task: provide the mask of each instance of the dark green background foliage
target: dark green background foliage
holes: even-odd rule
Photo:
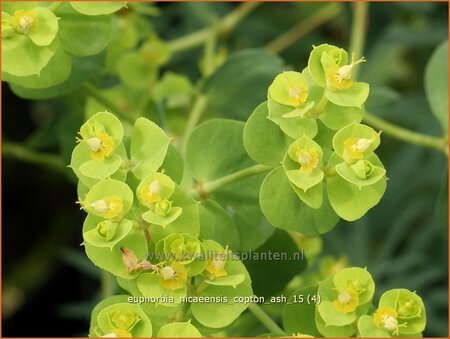
[[[21,99],[12,93],[7,84],[2,83],[2,141],[4,145],[2,161],[3,169],[3,257],[3,336],[61,336],[86,335],[91,309],[102,298],[100,290],[100,273],[86,257],[82,246],[81,227],[84,214],[77,209],[76,181],[70,170],[61,166],[69,163],[78,130],[84,119],[85,94],[81,88],[53,99],[36,101]],[[350,266],[366,266],[373,276],[378,294],[388,289],[401,287],[416,291],[425,302],[427,313],[427,327],[423,336],[448,336],[448,257],[448,205],[447,158],[437,151],[406,143],[382,134],[382,143],[377,152],[387,170],[388,180],[387,191],[379,204],[361,219],[351,223],[342,220],[333,231],[323,236],[323,256],[347,257]],[[442,136],[440,124],[432,114],[425,94],[424,77],[426,64],[436,47],[447,38],[447,3],[371,3],[365,51],[367,62],[361,68],[359,78],[372,85],[367,107],[372,113],[406,128],[430,135]],[[351,5],[346,3],[339,14],[311,32],[277,56],[244,50],[251,48],[261,48],[288,29],[328,4],[324,3],[264,3],[241,22],[234,31],[219,37],[219,47],[226,47],[229,58],[219,71],[199,86],[209,95],[208,117],[231,118],[245,121],[257,105],[265,99],[267,88],[275,75],[285,69],[299,70],[305,66],[312,46],[327,43],[348,48],[351,26]],[[237,5],[230,3],[194,3],[158,3],[159,15],[147,19],[162,40],[170,40],[213,24]],[[290,278],[288,270],[277,271],[277,266],[272,263],[264,268],[252,263],[245,263],[254,280],[254,290],[257,295],[271,295],[279,292]],[[202,47],[175,54],[160,72],[168,70],[186,75],[194,84],[200,77],[198,62],[203,52]],[[54,166],[47,167],[17,160],[13,143],[21,143],[26,149],[56,155]],[[294,245],[285,232],[277,230],[270,238],[272,229],[267,224],[261,239],[255,239],[250,247],[260,246],[261,251],[285,245],[291,251]],[[228,335],[249,336],[267,332],[247,311],[228,330]],[[249,190],[247,199],[235,222],[243,215],[261,219],[255,194]],[[83,66],[89,68],[94,82],[99,82],[100,62],[105,57],[100,53]],[[186,110],[174,110],[172,120],[172,131],[183,130]],[[231,186],[217,192],[217,201],[224,203],[235,197]],[[150,106],[148,115],[158,123],[166,121]],[[266,309],[280,323],[281,310],[275,306]],[[113,76],[101,79],[105,87],[114,84],[119,80]],[[245,238],[252,234],[236,225],[238,231],[246,235],[240,239],[241,248],[245,248]],[[318,260],[301,274],[307,274],[318,269]],[[259,176],[250,180],[262,180]],[[271,279],[278,279],[271,285]]]

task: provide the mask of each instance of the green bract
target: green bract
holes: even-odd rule
[[[133,173],[138,179],[142,179],[147,174],[152,171],[156,171],[162,164],[168,151],[170,140],[161,128],[147,119],[141,118],[136,120],[132,133],[130,151],[130,156],[133,167]]]
[[[324,333],[319,329],[322,334],[328,336],[333,327],[344,327],[349,326],[349,332],[351,324],[355,322],[358,316],[364,314],[369,306],[374,292],[374,283],[371,276],[365,269],[357,268],[348,268],[341,271],[334,276],[327,279],[319,283],[318,294],[322,297],[322,302],[317,306],[316,321],[318,316],[328,329]]]
[[[140,273],[142,268],[140,262],[147,257],[148,250],[145,235],[134,228],[132,221],[124,219],[120,222],[116,222],[93,215],[88,215],[83,226],[83,234],[85,251],[90,260],[97,266],[121,278],[130,279],[134,278]],[[125,260],[125,254],[127,254],[127,260]],[[112,237],[109,241],[107,237]]]
[[[43,7],[36,7],[32,9],[18,9],[5,14],[2,18],[2,29],[6,29],[6,34],[2,35],[2,71],[11,75],[21,77],[39,74],[56,52],[59,43],[55,39],[58,29],[58,18],[50,11]],[[8,6],[5,10],[8,11]]]
[[[380,144],[380,133],[375,132],[372,128],[361,124],[354,123],[339,130],[335,135],[333,139],[333,147],[335,152],[348,163],[355,163],[357,160],[364,159],[367,155],[372,153]]]
[[[107,179],[96,184],[91,188],[84,199],[80,202],[83,208],[89,213],[108,219],[120,220],[130,209],[133,201],[133,193],[126,183],[111,179]]]
[[[170,199],[175,189],[175,183],[167,176],[161,173],[156,173],[151,173],[151,174],[142,180],[137,189],[136,193],[140,202],[149,209],[142,214],[142,218],[149,223],[165,227],[166,226],[177,219],[182,214],[182,208],[178,206],[172,206],[173,201]]]
[[[257,107],[247,121],[244,128],[243,139],[244,137],[244,145],[247,152],[256,162],[270,166],[278,165],[282,160],[288,147],[293,140],[279,129],[275,123],[267,119],[268,111],[267,102],[264,102]]]
[[[283,165],[288,178],[294,185],[302,190],[306,193],[309,189],[318,184],[320,184],[324,176],[324,174],[321,168],[323,154],[320,146],[308,137],[305,136],[290,145],[283,161]]]
[[[174,233],[156,242],[155,253],[157,253],[163,257],[166,256],[168,260],[172,260],[186,266],[188,276],[194,276],[200,274],[205,269],[206,263],[201,257],[204,255],[204,251],[203,246],[199,240],[194,236],[187,234]]]
[[[125,149],[122,143],[123,133],[123,128],[121,123],[113,114],[106,112],[99,112],[92,116],[86,123],[82,125],[79,132],[81,137],[78,141],[80,143],[75,148],[72,154],[71,167],[82,182],[88,187],[90,187],[97,182],[112,176],[122,181],[126,175],[121,169],[122,164],[127,162],[127,157]]]
[[[125,6],[126,2],[115,3],[77,2],[70,5],[66,2],[55,9],[44,7],[47,3],[31,2],[5,2],[3,6],[2,19],[2,70],[3,80],[11,83],[14,90],[24,97],[30,98],[41,97],[50,97],[58,95],[63,90],[57,85],[69,84],[61,87],[69,91],[79,86],[86,79],[78,79],[80,76],[71,63],[77,63],[73,57],[84,57],[98,54],[110,43],[111,33],[112,13]],[[83,35],[83,39],[78,38]]]
[[[201,333],[200,333],[196,327],[195,327],[189,322],[176,322],[172,323],[162,326],[158,332],[157,337],[167,337],[171,338],[176,337],[182,337],[193,338],[202,337]]]
[[[348,56],[347,52],[343,49],[327,44],[323,44],[318,46],[314,46],[309,58],[308,62],[308,66],[310,74],[313,79],[319,86],[324,87],[326,86],[326,77],[324,67],[324,62],[327,66],[330,65],[336,64],[340,66],[345,65],[346,61],[347,63]]]
[[[297,109],[293,110],[290,106],[280,104],[276,102],[269,96],[267,104],[269,113],[268,118],[279,126],[283,132],[287,134],[290,137],[296,139],[300,138],[304,134],[312,138],[317,134],[317,125],[314,119],[306,116],[305,113],[313,107],[314,103],[309,103],[302,109]]]
[[[70,2],[71,6],[77,11],[83,14],[88,15],[94,15],[92,16],[100,15],[111,14],[119,10],[127,5],[127,1],[123,2],[118,1],[114,2],[98,2],[86,1],[84,2]]]
[[[149,318],[138,304],[129,304],[127,296],[115,296],[104,300],[96,306],[92,313],[90,332],[90,337],[100,337],[104,336],[115,337],[150,337],[152,334],[152,324]]]
[[[332,45],[324,44],[314,48],[310,56],[308,63],[308,68],[314,81],[320,86],[325,88],[325,95],[327,99],[335,105],[349,107],[361,107],[367,99],[369,92],[369,84],[360,82],[353,82],[352,77],[352,69],[360,63],[365,62],[365,58],[355,60],[352,54],[351,63],[347,65],[348,57],[347,52]]]
[[[426,323],[426,317],[425,308],[421,298],[417,294],[406,289],[394,289],[386,292],[381,296],[378,307],[371,317],[367,315],[360,318],[358,324],[358,329],[363,337],[407,337],[420,337]]]
[[[224,327],[230,324],[248,307],[246,303],[232,301],[236,297],[249,297],[253,295],[250,277],[244,265],[230,254],[227,253],[224,248],[217,243],[211,240],[204,241],[205,249],[209,260],[206,269],[208,273],[208,277],[200,283],[196,294],[200,296],[214,298],[227,297],[228,302],[219,302],[195,303],[191,305],[192,313],[197,320],[205,326],[213,328],[219,328]],[[223,277],[216,277],[220,274],[218,269],[221,265],[214,264],[214,260],[224,260],[225,263],[223,267],[227,275]],[[219,254],[216,259],[210,255],[215,253]]]

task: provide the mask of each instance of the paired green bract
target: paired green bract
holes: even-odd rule
[[[165,167],[171,167],[169,153],[170,138],[154,123],[144,118],[137,119],[129,134],[125,133],[121,122],[112,113],[100,112],[93,115],[80,128],[78,143],[73,152],[70,166],[79,178],[78,191],[80,205],[88,214],[83,227],[83,242],[87,255],[95,265],[115,275],[121,287],[130,293],[132,301],[126,296],[108,298],[98,305],[92,315],[90,336],[152,336],[152,323],[157,322],[159,330],[158,335],[169,336],[176,331],[181,331],[190,336],[200,336],[198,330],[189,322],[192,316],[200,324],[213,328],[219,328],[229,325],[247,308],[247,304],[231,302],[234,297],[252,295],[251,281],[245,266],[225,248],[214,240],[201,240],[199,205],[180,188],[165,171]],[[188,322],[173,323],[163,326],[186,304],[182,298],[193,295],[214,300],[226,296],[230,302],[193,303]],[[138,298],[154,298],[143,302]]]
[[[307,235],[314,235],[324,233],[332,229],[340,217],[349,221],[358,219],[379,202],[386,188],[386,172],[380,160],[374,152],[380,143],[379,133],[367,126],[360,124],[364,109],[363,105],[369,94],[369,84],[352,81],[352,70],[365,59],[355,60],[353,55],[349,64],[347,52],[334,46],[325,44],[315,47],[312,51],[306,68],[302,72],[288,71],[278,75],[268,89],[268,100],[255,109],[246,124],[244,132],[244,144],[249,155],[258,163],[270,166],[278,166],[269,173],[261,186],[260,197],[261,208],[268,221],[275,227],[297,231]]]

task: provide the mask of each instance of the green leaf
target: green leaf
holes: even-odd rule
[[[353,221],[360,218],[371,208],[378,204],[386,189],[386,176],[372,185],[359,188],[358,186],[344,179],[339,175],[335,175],[327,178],[328,197],[333,208],[340,217],[348,221]],[[376,166],[382,167],[383,166],[381,162],[374,153],[366,158]],[[328,166],[333,167],[342,161],[335,153],[331,158]]]
[[[127,1],[104,2],[82,1],[80,2],[70,2],[71,6],[78,12],[87,15],[95,16],[100,15],[112,14],[112,13],[116,12],[127,5]]]
[[[32,10],[32,12],[37,15],[38,25],[27,34],[34,43],[39,46],[46,46],[51,44],[55,38],[58,31],[58,19],[55,14],[46,8],[41,7],[37,7]]]
[[[235,288],[244,281],[246,276],[243,274],[237,274],[235,275],[229,275],[224,277],[220,277],[213,280],[206,279],[204,282],[207,284],[211,285],[220,286],[231,286]]]
[[[132,272],[128,272],[123,260],[121,248],[124,247],[133,251],[133,252],[140,261],[147,258],[147,243],[143,231],[132,230],[122,239],[115,244],[112,248],[104,247],[100,247],[92,245],[88,242],[84,243],[85,250],[88,257],[96,266],[124,279],[133,279],[141,273],[137,271]],[[87,232],[83,229],[83,233]]]
[[[158,332],[157,337],[161,338],[162,337],[174,338],[175,337],[198,338],[202,337],[201,333],[197,329],[197,328],[190,323],[190,321],[185,322],[175,322],[167,324],[161,327]]]
[[[233,120],[214,119],[197,127],[190,136],[187,146],[187,163],[194,177],[199,181],[203,181],[216,179],[250,166],[254,164],[245,151],[242,138],[244,124]],[[256,248],[269,237],[273,230],[265,221],[258,207],[258,193],[262,175],[242,179],[237,182],[229,184],[212,193],[210,198],[220,203],[232,218],[238,228],[242,249]],[[221,136],[211,139],[212,135]]]
[[[325,323],[326,326],[344,326],[349,325],[356,321],[356,316],[355,312],[345,313],[341,312],[334,307],[333,302],[329,301],[322,301],[320,305],[317,308],[320,316]]]
[[[33,89],[24,87],[17,84],[10,84],[11,90],[19,97],[27,99],[45,99],[62,96],[73,91],[82,85],[81,84],[90,78],[95,76],[102,72],[104,56],[101,52],[100,54],[82,58],[72,58],[72,70],[68,79],[58,85],[42,89]],[[41,71],[44,72],[45,68]]]
[[[122,55],[131,49],[136,47],[140,39],[139,35],[141,33],[137,24],[136,24],[134,15],[118,15],[113,17],[113,30],[112,34],[113,38],[107,49],[107,54],[105,62],[105,67],[108,72],[116,73],[118,64]]]
[[[238,251],[240,242],[238,230],[234,222],[223,207],[213,200],[206,200],[201,202],[200,206],[200,216],[201,230],[200,237],[204,239],[212,239],[224,246],[228,246],[230,250]]]
[[[80,14],[76,11],[66,2],[63,6],[58,9],[58,16],[60,17],[59,26],[58,37],[62,47],[69,53],[79,57],[93,55],[97,54],[103,50],[107,46],[111,39],[112,17],[108,15],[89,16]],[[79,37],[83,37],[81,40]]]
[[[122,158],[118,155],[114,155],[109,158],[102,160],[90,160],[83,163],[79,168],[79,172],[84,176],[96,179],[102,180],[108,177],[114,173],[118,170],[122,162]]]
[[[136,165],[133,170],[133,174],[139,179],[141,179],[152,171],[156,171],[163,163],[166,156],[171,139],[168,137],[162,129],[150,120],[144,118],[140,118],[136,120],[132,133],[130,152],[131,161],[135,163]]]
[[[55,53],[46,66],[41,71],[39,75],[36,74],[27,76],[20,77],[14,76],[6,72],[2,72],[2,80],[5,81],[29,88],[38,88],[38,89],[51,87],[60,84],[67,80],[71,73],[72,65],[71,57],[61,49],[57,49]]]
[[[9,28],[12,33],[12,35],[8,36],[4,36],[8,33],[3,33],[2,42],[2,52],[15,49],[21,42],[23,38],[23,35],[15,33],[15,29],[11,26]],[[11,15],[5,12],[2,12],[2,16],[4,19],[2,20],[7,20],[6,17]],[[7,27],[2,29],[7,30]]]
[[[318,331],[325,337],[340,338],[349,338],[355,333],[355,329],[352,325],[340,326],[327,325],[321,317],[317,308],[316,307],[315,314],[315,320]]]
[[[211,297],[215,298],[226,297],[228,302],[215,302],[201,303],[199,302],[191,304],[191,310],[194,317],[203,325],[212,328],[221,328],[227,326],[237,319],[243,311],[247,308],[247,304],[242,302],[238,302],[233,299],[236,297],[249,297],[253,295],[250,278],[245,267],[240,261],[232,260],[227,260],[225,268],[229,276],[240,275],[241,273],[245,277],[244,281],[234,288],[231,286],[219,286],[207,284],[198,294],[198,296]],[[205,248],[209,248],[212,246],[221,246],[210,239],[205,242]]]
[[[335,91],[327,90],[326,95],[329,101],[339,106],[352,107],[356,107],[360,108],[366,100],[369,94],[369,84],[361,82],[354,82],[352,86],[346,89],[339,91]]]
[[[142,306],[146,312],[152,316],[162,316],[176,312],[178,308],[182,305],[181,298],[186,296],[186,285],[182,288],[174,290],[164,288],[160,283],[160,275],[149,272],[145,272],[138,276],[135,282],[136,286],[133,295],[141,295],[156,298],[171,297],[175,300],[172,302],[166,302],[162,300],[156,303],[143,303]]]
[[[363,112],[363,108],[353,107],[345,107],[336,105],[330,102],[328,102],[323,110],[319,116],[319,119],[328,127],[334,130],[337,130],[354,122],[358,123],[362,120]]]
[[[241,251],[255,249],[263,243],[273,233],[274,229],[266,220],[261,212],[259,205],[259,189],[265,173],[240,180],[226,186],[215,192],[211,195],[211,199],[213,199],[220,203],[234,222],[239,232],[240,245]]]
[[[11,75],[20,77],[34,75],[38,75],[48,63],[55,54],[59,44],[57,40],[47,46],[39,46],[35,44],[25,35],[20,35],[17,39],[17,47],[7,50],[2,49],[2,71],[11,74]]]
[[[242,253],[241,257],[252,279],[252,285],[255,295],[269,297],[276,295],[281,292],[293,277],[301,273],[306,267],[307,262],[300,250],[290,235],[282,230],[275,230],[271,237],[257,249],[247,253]],[[271,276],[276,276],[276,279],[271,280],[269,285],[267,278]],[[270,252],[273,256],[267,256]]]
[[[448,41],[445,41],[439,45],[433,53],[427,64],[425,74],[425,87],[428,101],[433,113],[440,123],[444,133],[448,132]]]
[[[185,76],[168,71],[164,73],[164,74],[161,80],[156,84],[152,94],[156,102],[160,102],[164,100],[167,108],[172,108],[185,107],[189,105],[191,101],[191,97],[193,93],[193,87],[189,79]]]
[[[290,182],[291,186],[295,192],[298,196],[305,204],[314,209],[320,208],[323,202],[323,182],[320,182],[316,185],[311,187],[306,191],[303,190],[298,187],[291,181]]]
[[[324,177],[324,173],[320,170],[314,171],[308,175],[303,174],[298,170],[286,170],[286,174],[290,182],[305,192],[311,188],[321,183]]]
[[[156,81],[158,74],[158,68],[153,64],[143,58],[139,53],[135,52],[130,52],[123,55],[117,65],[117,73],[121,81],[126,85],[134,89],[141,90],[145,89],[152,85]]]
[[[169,176],[172,180],[178,184],[180,184],[183,176],[184,168],[184,163],[178,150],[173,146],[169,144],[168,150],[163,162],[158,171],[164,170],[164,173]]]
[[[278,228],[296,231],[311,236],[328,232],[335,226],[338,221],[338,217],[334,212],[326,198],[319,209],[312,209],[300,200],[296,193],[294,192],[282,167],[278,167],[268,174],[262,184],[260,194],[260,203],[261,209],[268,221],[274,226]]]
[[[264,102],[257,107],[247,121],[244,128],[243,137],[245,149],[252,159],[261,164],[272,166],[280,164],[286,152],[288,147],[294,140],[283,133],[277,125],[268,119],[268,113],[267,102]]]
[[[2,11],[4,11],[12,15],[14,14],[14,12],[22,9],[26,10],[30,10],[36,7],[37,3],[32,1],[6,1],[2,3]]]
[[[253,164],[246,154],[242,139],[244,124],[238,121],[221,119],[215,119],[204,123],[195,128],[188,140],[186,158],[187,164],[193,175],[198,181],[204,181],[216,179],[232,173]]]
[[[208,111],[222,117],[230,117],[245,120],[257,105],[265,100],[268,87],[276,75],[283,71],[284,66],[282,60],[277,56],[268,53],[262,50],[244,50],[232,54],[206,81],[204,87],[204,91],[208,98]],[[232,82],[233,86],[229,86]]]
[[[304,287],[297,290],[292,293],[283,309],[282,317],[283,323],[283,327],[288,335],[299,333],[308,334],[317,337],[322,337],[316,327],[315,320],[315,313],[316,303],[309,303],[304,301],[299,303],[301,295],[304,298],[309,298],[307,297],[317,295],[318,286],[310,286],[308,287]]]
[[[141,55],[141,59],[145,60],[147,62],[154,67],[157,68],[167,63],[171,56],[171,52],[168,46],[164,41],[160,39],[154,34],[149,34],[150,36],[142,45],[139,50],[139,54]]]

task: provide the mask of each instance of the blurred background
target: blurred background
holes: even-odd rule
[[[84,118],[85,93],[81,90],[50,100],[24,100],[12,93],[8,85],[2,82],[2,180],[3,184],[2,257],[2,335],[6,337],[19,336],[86,336],[89,325],[90,310],[101,298],[100,273],[88,260],[81,245],[84,214],[76,204],[76,180],[68,168],[76,134]],[[402,287],[417,291],[427,306],[427,326],[424,336],[448,337],[448,203],[447,158],[438,151],[405,143],[383,134],[381,148],[377,151],[388,172],[388,188],[381,202],[363,218],[353,223],[343,221],[331,232],[321,237],[321,256],[331,258],[332,262],[367,267],[376,282],[377,299],[384,290]],[[406,128],[430,135],[441,136],[443,131],[431,112],[424,90],[424,73],[427,62],[438,45],[448,39],[448,4],[430,2],[370,3],[364,54],[368,62],[360,68],[360,79],[371,84],[371,94],[366,107],[373,113]],[[234,30],[220,38],[219,45],[225,55],[248,48],[266,48],[280,56],[288,67],[297,70],[306,64],[311,47],[325,42],[348,48],[351,31],[352,9],[350,3],[261,3]],[[193,3],[164,3],[148,5],[153,14],[142,19],[148,30],[157,32],[161,40],[171,40],[211,25],[240,4],[233,3]],[[162,68],[187,75],[193,84],[201,77],[198,62],[203,52],[203,48],[195,48],[176,55]],[[298,40],[285,46],[276,38],[303,22],[307,24]],[[229,118],[245,120],[250,113],[230,114]],[[265,98],[262,94],[250,105],[254,107]],[[184,120],[185,112],[178,112],[174,120]],[[118,15],[128,15],[126,10]]]

